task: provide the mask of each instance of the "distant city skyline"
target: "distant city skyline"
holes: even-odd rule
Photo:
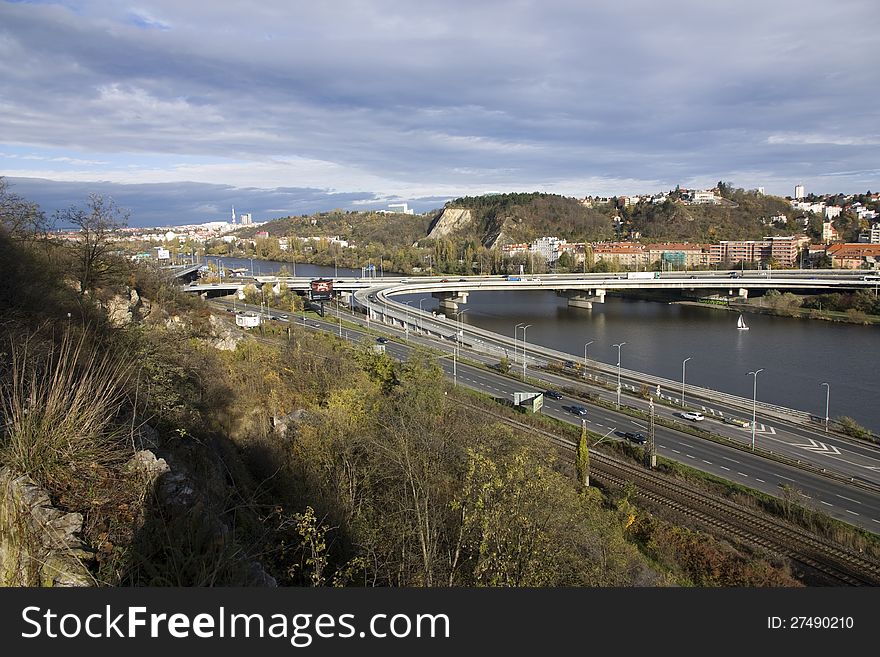
[[[609,5],[558,0],[509,3],[500,0],[409,3],[386,0],[302,4],[268,0],[252,6],[222,1],[198,4],[153,0],[125,6],[108,0],[0,0],[0,171],[15,191],[50,211],[84,203],[91,192],[106,195],[131,212],[131,225],[174,225],[223,219],[233,206],[259,220],[335,209],[384,209],[402,201],[418,212],[440,207],[449,198],[493,192],[547,192],[573,196],[653,193],[681,187],[710,188],[719,180],[788,197],[799,183],[812,193],[859,193],[880,188],[876,151],[880,143],[880,111],[874,97],[880,75],[869,53],[876,51],[878,7],[874,0],[742,1],[732,6],[683,0],[625,0]]]

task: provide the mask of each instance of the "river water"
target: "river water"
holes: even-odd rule
[[[622,367],[682,382],[682,361],[687,357],[685,383],[752,398],[754,379],[748,372],[763,369],[757,376],[757,399],[798,409],[825,417],[826,382],[830,384],[830,417],[848,416],[874,431],[880,431],[880,327],[854,325],[753,314],[744,315],[749,331],[736,330],[737,314],[723,309],[606,297],[606,304],[594,304],[592,310],[567,307],[567,301],[551,292],[471,292],[460,319],[465,323],[513,337],[515,324],[528,324],[527,341],[566,352],[582,363],[586,342],[588,359],[616,365],[618,349],[612,345],[624,342],[620,350]],[[395,298],[426,310],[437,310],[437,300],[425,295],[408,295]],[[334,276],[334,268],[297,264],[298,276]],[[272,273],[286,263],[254,260],[255,273]],[[250,260],[223,258],[224,267],[250,267]],[[338,276],[358,276],[361,270],[338,270]],[[680,386],[670,393],[678,395]]]

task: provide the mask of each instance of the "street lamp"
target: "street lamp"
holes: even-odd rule
[[[685,382],[686,362],[692,359],[692,357],[688,357],[683,360],[682,365],[682,386],[681,405],[684,409],[685,405]]]
[[[419,319],[419,326],[420,332],[424,332],[422,317],[421,313],[423,312],[422,307],[421,305],[423,301],[428,299],[430,299],[426,297],[419,300],[419,310],[420,314]]]
[[[620,405],[621,385],[620,371],[621,359],[621,347],[626,344],[626,342],[622,342],[617,344],[613,344],[612,346],[618,348],[617,371],[617,408],[619,409]]]
[[[587,369],[588,365],[587,354],[587,347],[592,344],[593,344],[594,341],[590,341],[584,344],[584,377],[586,380],[587,376]]]
[[[755,442],[756,418],[756,396],[757,374],[765,370],[762,368],[747,373],[746,375],[754,375],[753,392],[753,413],[751,427],[751,448],[754,452]]]
[[[522,327],[523,333],[523,360],[522,364],[523,368],[523,380],[525,383],[526,377],[526,329],[533,325],[529,324]]]
[[[826,386],[826,399],[825,422],[825,431],[827,434],[829,427],[829,413],[830,391],[830,383],[824,382],[819,385],[822,386]]]
[[[462,347],[464,342],[463,337],[463,325],[461,315],[469,310],[469,307],[464,309],[460,310],[456,313],[458,319],[459,325],[457,340],[459,343],[459,349]]]
[[[408,329],[410,321],[409,304],[414,303],[414,300],[411,300],[404,303],[406,308],[405,313],[405,339],[408,343],[408,334],[409,330]]]
[[[518,329],[525,325],[523,323],[519,323],[515,326],[514,335],[514,363],[518,354],[517,343]]]

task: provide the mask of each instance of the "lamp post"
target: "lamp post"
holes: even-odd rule
[[[466,309],[459,310],[456,314],[458,318],[459,326],[457,341],[461,341],[460,342],[459,350],[464,343],[463,336],[463,323],[461,317],[461,315],[469,310],[469,308],[464,308]]]
[[[519,323],[515,326],[514,335],[514,364],[518,355],[517,343],[518,329],[525,325],[523,323]]]
[[[612,346],[618,348],[617,373],[617,408],[619,409],[620,405],[621,387],[620,364],[621,366],[621,347],[626,344],[626,342],[622,342],[617,344],[613,344]]]
[[[586,380],[587,376],[587,369],[588,365],[587,352],[587,347],[592,344],[593,344],[594,341],[590,341],[584,344],[584,377]]]
[[[829,413],[830,391],[830,383],[824,382],[819,385],[826,387],[826,398],[825,421],[825,431],[827,434],[829,427]]]
[[[428,299],[427,297],[419,300],[419,310],[420,314],[419,319],[419,326],[420,332],[424,332],[422,317],[421,313],[423,312],[422,306],[421,305],[423,301]]]
[[[404,303],[406,308],[405,313],[405,339],[408,343],[408,329],[410,321],[409,304],[414,303],[414,300],[411,300]]]
[[[756,420],[756,396],[757,374],[765,370],[762,368],[747,373],[746,375],[754,375],[753,390],[753,413],[751,427],[751,448],[754,452],[755,442]]]
[[[692,359],[692,357],[688,357],[683,360],[682,365],[682,386],[681,405],[684,409],[685,405],[685,382],[686,362]]]
[[[523,380],[525,383],[526,377],[526,329],[533,325],[529,324],[522,327],[523,333],[523,360],[522,364],[523,370]]]

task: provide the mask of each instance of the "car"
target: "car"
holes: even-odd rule
[[[643,433],[639,432],[627,432],[623,435],[626,439],[634,442],[639,444],[643,444],[647,442],[647,439]]]
[[[464,278],[460,278],[459,277],[458,282],[466,282],[466,279]]]
[[[550,399],[558,400],[562,399],[562,394],[556,391],[552,390],[546,390],[543,394],[547,397],[552,398]]]
[[[449,280],[448,278],[444,278],[440,281],[443,283],[445,283],[449,282]]]
[[[388,341],[388,339],[384,337],[380,337],[376,339],[376,342],[380,344],[386,344]]]
[[[585,417],[588,413],[587,409],[582,406],[575,405],[575,406],[570,407],[570,412],[576,415],[581,417]]]
[[[684,419],[695,421],[701,421],[705,419],[704,415],[698,412],[683,412],[679,415]]]
[[[286,321],[289,319],[289,316],[285,314],[281,315],[280,315],[279,319]]]

